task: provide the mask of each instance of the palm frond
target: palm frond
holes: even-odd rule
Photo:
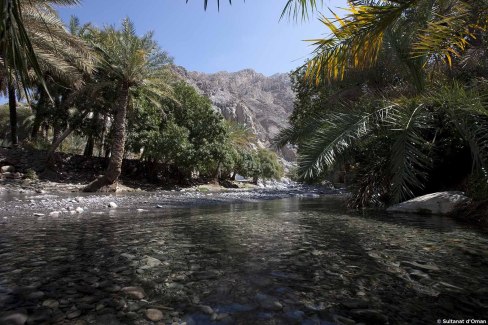
[[[466,90],[458,84],[455,84],[444,88],[432,95],[437,102],[450,116],[449,120],[469,146],[471,152],[473,163],[473,169],[480,170],[488,181],[488,101],[478,93]]]
[[[318,83],[324,80],[337,79],[342,79],[348,69],[371,67],[376,61],[383,45],[383,41],[386,31],[401,17],[404,12],[414,4],[415,0],[395,4],[388,4],[356,5],[350,2],[349,13],[343,19],[333,12],[334,19],[330,19],[323,16],[319,19],[332,33],[330,38],[310,40],[316,48],[313,58],[307,64],[306,77]]]
[[[209,0],[208,2],[208,0],[204,0],[204,9],[207,10]],[[218,11],[220,8],[220,0],[215,0],[217,1]],[[229,4],[232,4],[232,0],[229,0]],[[187,4],[189,0],[186,0]]]
[[[331,168],[335,163],[338,156],[360,139],[371,133],[374,128],[382,121],[386,118],[394,106],[387,106],[370,113],[347,114],[341,113],[330,114],[321,121],[320,125],[314,133],[310,135],[310,139],[302,145],[302,149],[298,160],[300,176],[306,179],[314,177]]]
[[[464,1],[456,1],[455,5],[451,6],[450,11],[445,14],[435,14],[433,20],[429,21],[426,28],[419,34],[418,39],[413,46],[412,53],[415,56],[428,56],[442,61],[452,67],[454,58],[460,58],[463,52],[466,51],[472,40],[476,40],[478,32],[483,32],[487,30],[488,26],[488,20],[486,16],[478,21],[472,21],[473,17],[470,15],[472,7]]]
[[[415,195],[414,191],[418,189],[422,189],[425,183],[431,163],[428,153],[425,148],[429,141],[425,139],[423,133],[431,127],[432,114],[422,104],[412,108],[408,107],[400,107],[391,111],[386,121],[391,133],[391,137],[395,139],[391,151],[391,173],[392,177],[391,192],[391,196],[394,204],[411,198]]]
[[[296,20],[300,17],[304,20],[308,19],[311,14],[318,10],[318,5],[323,3],[323,0],[288,0],[281,14],[281,19],[287,16]]]

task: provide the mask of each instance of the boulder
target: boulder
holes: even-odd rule
[[[14,166],[8,165],[6,166],[2,166],[0,169],[1,173],[12,173],[16,171]]]
[[[437,192],[412,199],[392,206],[387,209],[388,212],[397,213],[413,213],[430,214],[443,215],[451,213],[460,205],[469,201],[470,199],[465,196],[463,192]]]
[[[110,202],[108,205],[109,208],[117,208],[118,207],[116,203],[114,202]]]

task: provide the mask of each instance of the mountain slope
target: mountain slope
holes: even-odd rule
[[[270,146],[270,140],[283,128],[287,126],[288,118],[292,112],[294,96],[288,74],[278,74],[268,77],[249,69],[232,73],[226,72],[221,72],[210,74],[188,71],[179,66],[176,72],[211,100],[215,109],[227,119],[241,123],[253,129],[257,136],[264,146]],[[282,155],[288,160],[293,160],[295,155],[289,150],[285,150]]]

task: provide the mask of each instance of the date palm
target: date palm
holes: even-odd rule
[[[91,71],[93,64],[92,56],[87,45],[78,38],[68,33],[51,4],[73,4],[77,1],[61,1],[25,0],[23,1],[2,1],[6,10],[1,18],[7,21],[0,21],[1,38],[0,43],[0,64],[2,72],[2,77],[0,81],[0,90],[8,96],[9,100],[11,127],[11,141],[14,146],[18,143],[16,132],[16,97],[28,96],[29,88],[35,81],[46,89],[45,76],[47,75],[66,85],[72,85],[80,79],[82,73]]]
[[[84,190],[88,192],[93,192],[116,183],[121,173],[122,163],[124,156],[126,137],[126,119],[128,111],[136,99],[143,99],[159,108],[163,98],[170,96],[172,92],[168,82],[168,72],[167,67],[172,61],[168,55],[160,49],[153,39],[153,33],[148,33],[141,37],[137,36],[133,23],[128,19],[124,19],[121,29],[117,29],[113,26],[107,28],[94,36],[95,46],[101,57],[98,69],[98,74],[109,80],[115,85],[117,93],[114,110],[113,131],[113,139],[109,164],[105,174],[86,186]]]
[[[316,46],[313,56],[307,64],[307,76],[316,82],[320,82],[333,79],[342,79],[348,71],[370,67],[375,64],[383,47],[388,45],[387,39],[392,30],[399,30],[410,31],[402,37],[412,37],[409,58],[425,57],[427,62],[442,61],[451,66],[454,60],[459,59],[466,50],[479,44],[479,35],[488,29],[488,0],[350,0],[349,13],[342,18],[335,14],[332,20],[323,16],[319,19],[331,33],[328,38],[312,40]],[[306,18],[310,11],[316,10],[318,1],[312,0],[289,0],[283,13],[298,17]]]

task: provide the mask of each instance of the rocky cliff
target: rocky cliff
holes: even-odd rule
[[[210,98],[215,109],[223,115],[226,119],[235,121],[244,124],[253,129],[261,143],[265,146],[269,146],[272,138],[278,133],[280,129],[287,126],[288,119],[293,109],[294,94],[291,88],[291,84],[288,74],[276,74],[268,77],[249,69],[232,73],[226,72],[221,72],[210,74],[188,71],[178,66],[177,72],[203,94]],[[292,160],[296,157],[291,150],[285,149],[282,154],[288,160]]]

